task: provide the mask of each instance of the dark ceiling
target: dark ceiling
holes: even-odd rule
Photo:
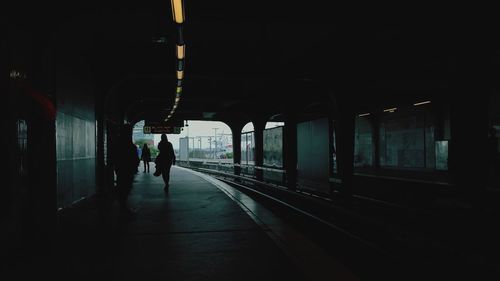
[[[270,114],[302,109],[313,103],[325,103],[332,95],[345,95],[361,106],[370,106],[398,96],[416,97],[444,93],[449,86],[449,75],[455,71],[456,61],[464,47],[463,34],[476,34],[453,21],[445,10],[436,7],[352,6],[324,1],[203,1],[185,0],[186,18],[184,29],[186,48],[186,74],[182,101],[175,117],[182,119],[203,119],[203,112],[216,112],[215,117],[237,115],[248,116],[259,112]],[[133,2],[119,1],[89,1],[77,3],[41,3],[28,9],[18,6],[13,15],[29,24],[37,24],[44,34],[69,32],[76,36],[88,39],[86,54],[102,93],[109,95],[110,111],[117,109],[125,111],[129,119],[159,119],[165,116],[172,106],[175,90],[175,57],[176,27],[171,17],[170,0],[142,0]],[[165,37],[166,43],[154,42],[161,37]]]

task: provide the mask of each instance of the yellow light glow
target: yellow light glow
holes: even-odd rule
[[[383,112],[390,112],[391,113],[395,111],[396,110],[398,109],[396,108],[390,108],[388,109],[384,109]]]
[[[176,89],[176,93],[179,94],[182,92],[182,87],[177,87]]]
[[[171,0],[172,13],[174,21],[179,24],[184,22],[184,17],[183,0]]]
[[[180,59],[184,59],[185,53],[185,45],[177,45],[177,58]]]
[[[177,79],[182,80],[184,75],[184,71],[181,70],[180,72],[178,69],[177,74]]]
[[[360,114],[358,115],[359,117],[368,116],[371,114],[369,113],[363,113],[365,114]]]
[[[422,101],[424,102],[415,103],[414,106],[417,106],[426,104],[430,104],[432,102],[430,101]]]

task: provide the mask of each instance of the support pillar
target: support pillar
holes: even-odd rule
[[[287,115],[284,130],[284,152],[283,154],[284,166],[286,173],[286,185],[288,189],[292,190],[296,190],[297,180],[297,164],[298,158],[297,153],[297,118],[293,115]]]
[[[262,181],[263,179],[263,170],[259,167],[263,167],[264,150],[263,143],[264,145],[263,135],[263,131],[264,131],[267,120],[263,119],[258,119],[253,121],[254,127],[255,150],[254,154],[254,158],[255,166],[259,168],[255,168],[255,177],[257,180]]]
[[[241,133],[243,126],[241,123],[226,123],[230,126],[232,133],[232,138],[233,154],[234,174],[237,175],[241,175]]]
[[[354,143],[355,121],[354,114],[347,104],[342,104],[337,108],[339,109],[338,122],[335,122],[337,135],[337,147],[338,169],[339,176],[342,182],[338,191],[343,198],[350,198],[353,193],[353,186],[352,186],[354,166]]]

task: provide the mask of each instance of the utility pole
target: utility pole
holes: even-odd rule
[[[193,158],[195,158],[195,139],[196,138],[192,137],[193,145]]]
[[[212,141],[211,143],[212,139],[211,137],[208,137],[209,143],[209,155],[213,154],[212,153]]]
[[[199,157],[202,158],[202,157],[201,154],[202,156],[201,150],[202,152],[201,146],[202,138],[201,137],[197,137],[199,138]]]
[[[217,136],[216,131],[217,133],[218,128],[213,128],[214,130],[214,159],[216,159],[217,149]]]

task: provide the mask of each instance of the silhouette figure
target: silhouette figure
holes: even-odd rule
[[[116,158],[115,163],[117,178],[117,194],[120,210],[127,214],[133,214],[133,211],[128,207],[127,200],[132,188],[133,179],[140,161],[137,155],[137,148],[132,142],[132,129],[131,125],[125,124],[120,129],[116,150]]]
[[[151,154],[147,144],[145,142],[142,149],[142,151],[141,158],[144,164],[144,174],[147,170],[147,173],[149,173],[149,163],[151,160]]]
[[[166,135],[162,133],[160,142],[158,145],[159,154],[155,161],[156,165],[156,170],[154,174],[156,176],[162,175],[165,185],[164,190],[167,192],[169,188],[170,170],[172,165],[176,165],[175,164],[176,159],[172,144],[168,140]]]

